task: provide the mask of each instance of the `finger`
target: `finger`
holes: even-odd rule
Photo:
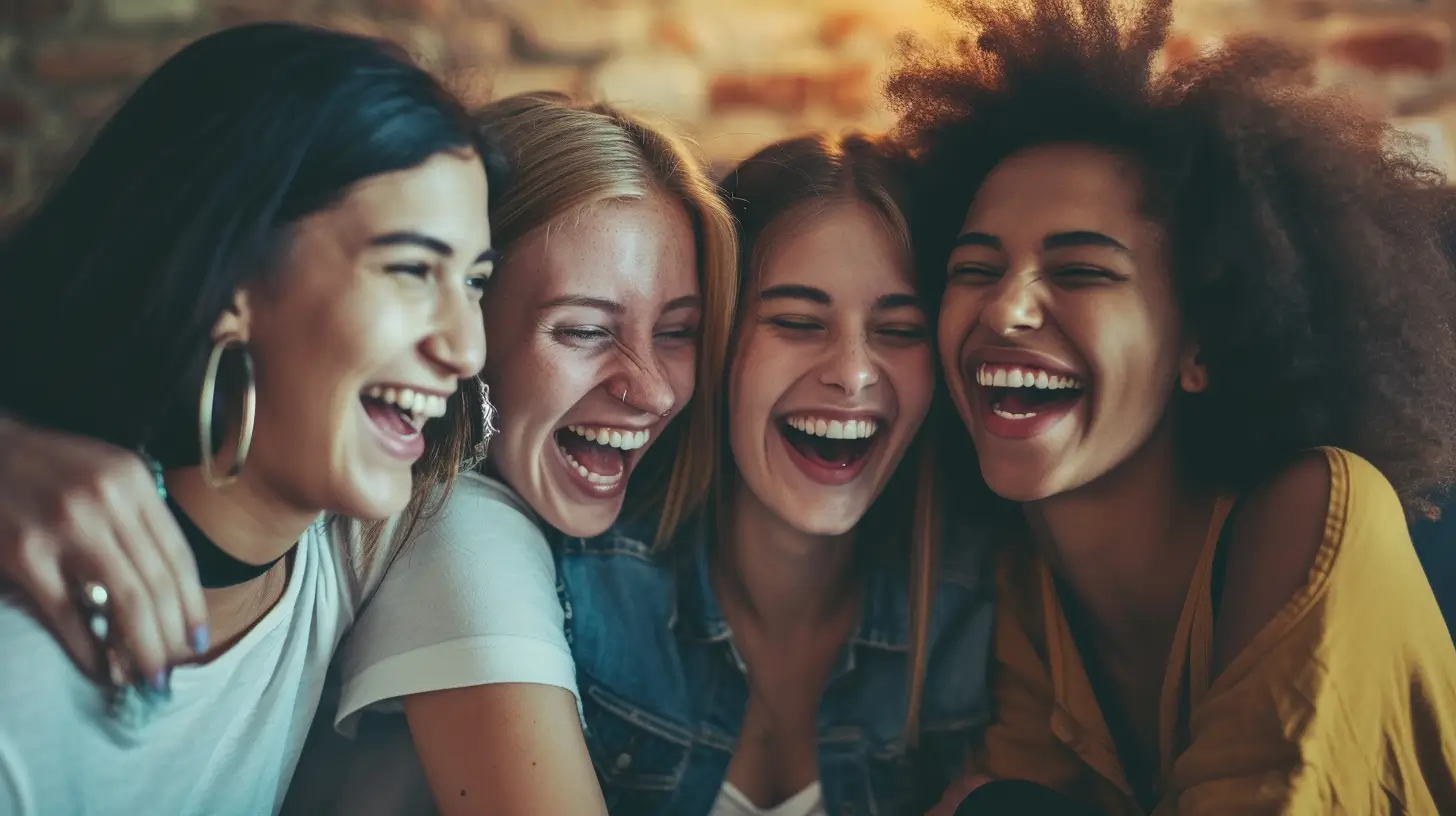
[[[149,537],[163,553],[166,566],[171,572],[173,585],[176,589],[186,632],[186,642],[191,655],[203,654],[210,648],[208,611],[194,556],[176,520],[167,509],[159,497],[156,501],[142,502],[141,524]]]
[[[113,535],[94,536],[89,539],[87,550],[73,550],[76,565],[69,571],[80,580],[95,580],[105,585],[110,595],[111,621],[116,630],[112,640],[121,643],[142,680],[161,691],[166,682],[167,652],[148,588]]]
[[[129,560],[147,595],[157,633],[164,650],[165,667],[189,659],[192,655],[179,589],[173,572],[166,563],[168,559],[156,544],[153,538],[140,529],[140,520],[132,516],[130,523],[118,522],[117,538],[118,546]]]
[[[20,568],[11,577],[34,608],[43,624],[51,631],[82,672],[93,677],[99,677],[100,665],[100,644],[91,634],[77,601],[58,561],[54,557],[26,556],[16,565]]]
[[[165,648],[169,666],[195,656],[191,644],[191,627],[186,618],[182,589],[178,584],[177,573],[168,562],[179,554],[190,559],[191,554],[185,545],[169,544],[152,532],[152,523],[147,516],[166,513],[165,505],[158,495],[155,477],[139,458],[127,456],[123,461],[123,467],[113,472],[101,491],[106,517],[113,527],[117,543],[128,558],[149,594],[157,628]]]

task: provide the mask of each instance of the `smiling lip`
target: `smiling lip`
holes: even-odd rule
[[[813,481],[826,486],[835,487],[846,485],[859,476],[867,466],[883,435],[888,432],[890,423],[882,414],[860,411],[807,408],[783,412],[772,423],[789,458],[800,471]],[[788,434],[794,432],[788,425],[788,420],[794,417],[807,417],[843,423],[853,421],[869,422],[877,428],[870,437],[860,437],[867,447],[864,453],[854,462],[841,466],[813,459],[800,452],[790,440]]]
[[[972,350],[963,357],[962,372],[982,425],[990,435],[1007,440],[1024,440],[1036,437],[1046,432],[1080,406],[1085,399],[1087,378],[1076,368],[1050,355],[1028,349],[1008,347],[987,347]],[[1028,417],[1009,417],[996,413],[992,388],[980,385],[976,376],[982,365],[1007,366],[1036,369],[1055,375],[1074,379],[1084,384],[1074,399],[1043,404]]]
[[[584,499],[592,501],[616,499],[624,493],[636,463],[659,436],[664,422],[645,424],[615,421],[600,422],[592,421],[572,421],[557,428],[551,434],[551,441],[554,448],[557,461],[567,480]],[[617,448],[621,455],[622,467],[621,472],[607,482],[595,481],[582,474],[568,458],[556,436],[561,433],[575,433],[569,429],[573,426],[591,428],[604,428],[629,432],[648,432],[648,438],[641,447],[624,450]]]
[[[1076,367],[1066,363],[1053,356],[1044,353],[1022,348],[990,346],[970,350],[963,356],[962,371],[974,383],[976,370],[983,364],[1029,367],[1044,370],[1048,373],[1076,379],[1085,383],[1087,379]]]
[[[422,432],[416,430],[408,434],[401,433],[395,429],[383,427],[361,403],[358,408],[365,416],[368,425],[372,428],[377,439],[386,453],[404,462],[412,464],[421,458],[425,451],[425,440]]]

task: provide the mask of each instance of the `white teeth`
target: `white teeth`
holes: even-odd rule
[[[1047,390],[1080,389],[1082,385],[1078,379],[1054,374],[1039,369],[983,364],[977,371],[976,378],[979,385],[995,387],[1032,388]]]
[[[785,421],[791,427],[806,434],[834,439],[867,439],[878,431],[878,424],[873,420],[831,420],[810,416],[788,416]]]
[[[637,431],[599,427],[572,425],[567,429],[591,442],[624,450],[631,450],[643,447],[650,438],[650,431],[641,429]]]
[[[364,396],[390,404],[410,415],[410,420],[417,428],[422,426],[426,420],[443,416],[446,410],[447,398],[443,396],[418,392],[408,388],[398,388],[375,385],[366,389]]]
[[[1038,415],[1036,412],[1026,413],[1015,413],[1002,410],[999,405],[995,405],[992,409],[995,414],[1003,418],[1016,420],[1020,420],[1032,418]]]
[[[604,475],[593,472],[577,461],[565,448],[557,445],[572,467],[576,469],[579,474],[593,484],[604,485],[612,485],[618,483],[622,478],[625,470],[614,475]]]

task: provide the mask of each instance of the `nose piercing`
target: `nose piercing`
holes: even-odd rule
[[[624,392],[620,399],[625,404],[627,403],[627,399],[628,389],[624,387]]]
[[[665,418],[666,417],[671,413],[671,408],[667,408],[660,416]]]

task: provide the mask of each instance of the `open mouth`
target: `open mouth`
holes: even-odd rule
[[[984,363],[976,370],[976,380],[982,395],[989,429],[995,432],[1023,426],[1026,431],[1038,431],[1071,410],[1084,394],[1083,384],[1078,378],[1031,367]],[[1023,435],[1015,433],[998,435]]]
[[[594,492],[612,491],[623,483],[635,451],[644,447],[651,438],[651,431],[596,426],[570,425],[555,432],[555,440],[570,469],[579,481]]]
[[[428,420],[444,416],[447,400],[444,396],[419,392],[412,389],[380,385],[374,385],[365,389],[360,396],[361,404],[373,423],[386,439],[400,444],[402,452],[411,452],[418,448],[422,451],[421,430]]]
[[[858,471],[858,466],[865,460],[879,440],[880,421],[873,419],[831,419],[810,414],[795,414],[782,417],[778,423],[781,433],[791,449],[816,470],[839,472],[841,476],[852,478]]]

